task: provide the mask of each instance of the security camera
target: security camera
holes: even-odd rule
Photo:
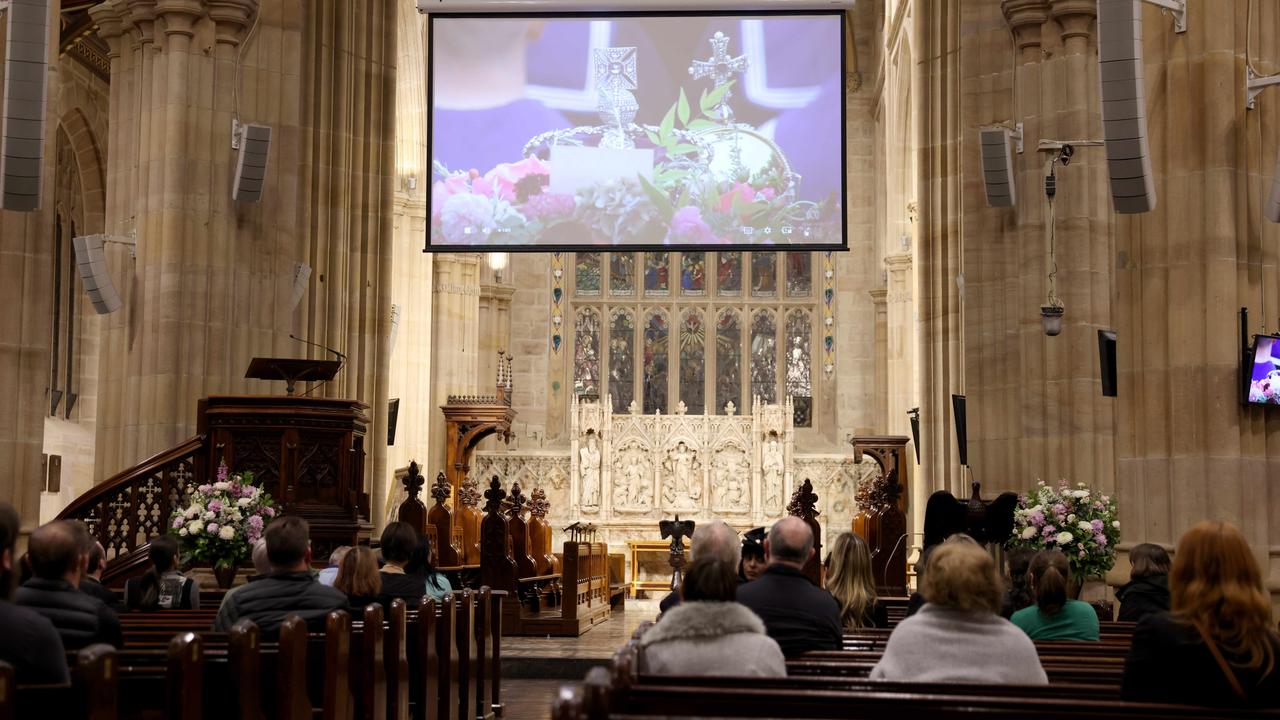
[[[1069,165],[1070,161],[1074,154],[1074,147],[1070,144],[1063,144],[1060,150],[1058,159],[1061,165],[1065,167],[1065,166]]]

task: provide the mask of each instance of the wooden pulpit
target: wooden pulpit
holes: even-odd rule
[[[245,379],[256,379],[286,382],[286,395],[293,396],[297,382],[324,382],[331,381],[342,367],[342,360],[321,360],[302,358],[273,358],[257,357],[252,360],[245,374]]]

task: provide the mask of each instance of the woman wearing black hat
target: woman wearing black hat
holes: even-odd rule
[[[765,528],[757,527],[745,533],[742,541],[741,558],[738,570],[739,582],[744,583],[754,580],[762,574],[767,566],[765,558],[763,543],[766,535]]]

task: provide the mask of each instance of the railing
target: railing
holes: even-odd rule
[[[133,575],[146,563],[150,537],[165,533],[174,509],[184,504],[188,487],[203,482],[207,476],[208,449],[205,436],[201,435],[189,439],[179,446],[156,455],[100,483],[74,501],[58,515],[58,519],[76,519],[86,523],[90,532],[104,547],[108,563],[102,579],[105,584],[112,585],[116,580]]]

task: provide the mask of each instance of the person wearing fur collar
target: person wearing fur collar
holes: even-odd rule
[[[766,634],[763,621],[745,606],[733,601],[737,587],[737,568],[714,557],[694,559],[687,571],[680,590],[683,602],[664,614],[659,623],[649,628],[640,639],[640,671],[645,674],[666,675],[744,677],[786,677],[785,659],[779,645]]]

